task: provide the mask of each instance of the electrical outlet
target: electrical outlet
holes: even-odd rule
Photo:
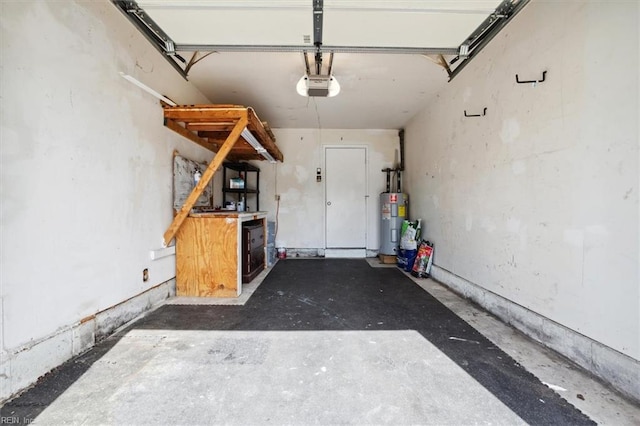
[[[280,201],[280,194],[276,194],[275,197],[275,201]]]

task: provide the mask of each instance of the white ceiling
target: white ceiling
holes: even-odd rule
[[[447,74],[444,69],[424,57],[417,55],[396,55],[336,54],[333,73],[341,85],[341,91],[335,98],[303,97],[297,94],[295,86],[304,73],[304,61],[301,53],[238,53],[225,52],[211,55],[193,67],[188,78],[214,103],[228,103],[252,106],[263,120],[276,128],[325,128],[400,129],[447,81]]]
[[[137,4],[175,43],[177,53],[188,61],[197,49],[199,58],[209,51],[216,51],[190,68],[188,78],[214,103],[231,103],[254,107],[261,119],[275,128],[332,128],[399,129],[446,85],[449,78],[447,72],[431,58],[421,54],[353,53],[359,48],[423,48],[456,50],[500,4],[500,0],[442,1],[420,0],[405,1],[353,0],[324,0],[322,29],[323,73],[327,73],[330,47],[348,47],[353,49],[337,50],[334,56],[332,74],[340,83],[341,91],[335,98],[303,97],[295,93],[296,82],[306,73],[302,49],[308,49],[313,71],[314,35],[313,0],[232,1],[225,0],[138,0]],[[294,46],[298,49],[265,48],[266,46]]]

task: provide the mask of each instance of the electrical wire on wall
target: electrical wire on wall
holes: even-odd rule
[[[276,210],[275,219],[274,240],[274,244],[276,244],[276,240],[278,231],[279,215],[280,195],[278,191],[278,163],[274,163],[274,185],[276,197]]]
[[[322,141],[322,129],[320,117],[317,103],[315,98],[312,98],[314,105],[316,114],[318,130],[317,144],[318,154],[318,164],[317,168],[321,170],[323,162]]]

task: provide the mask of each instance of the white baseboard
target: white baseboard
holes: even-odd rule
[[[586,370],[603,380],[622,393],[640,402],[640,361],[634,359],[539,314],[485,289],[434,264],[431,271],[431,277],[466,298],[471,300],[504,321],[533,339],[568,358]]]
[[[0,404],[18,394],[33,384],[42,376],[73,357],[86,351],[115,331],[115,330],[153,308],[167,298],[175,295],[175,277],[125,301],[100,312],[75,324],[65,327],[50,335],[15,349],[0,353]]]
[[[374,258],[378,256],[379,252],[379,250],[366,249],[366,257],[369,258]]]

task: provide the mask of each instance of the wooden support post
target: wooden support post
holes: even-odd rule
[[[201,179],[192,191],[179,212],[163,236],[165,246],[169,244],[176,234],[195,203],[200,196],[206,186],[238,140],[242,132],[248,123],[248,117],[246,113],[237,121],[235,126],[207,168],[203,173]]]
[[[447,71],[449,77],[451,77],[452,73],[452,72],[449,65],[446,60],[442,54],[441,53],[438,57],[439,62],[442,67]]]

